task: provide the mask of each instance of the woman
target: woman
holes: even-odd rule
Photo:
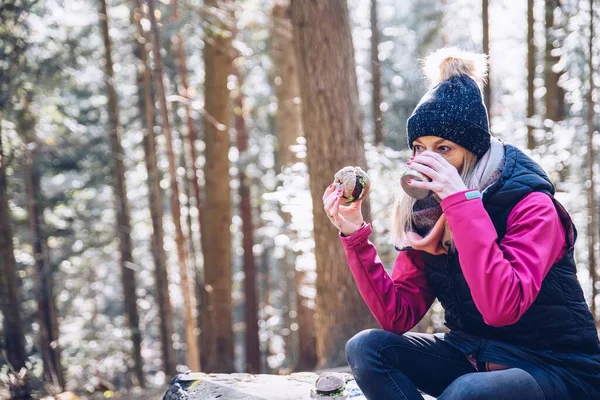
[[[432,86],[417,106],[407,124],[408,139],[413,155],[407,163],[409,167],[429,177],[431,181],[410,181],[410,187],[432,191],[434,195],[416,201],[405,194],[396,203],[394,217],[395,244],[399,251],[391,277],[386,272],[369,237],[372,228],[363,221],[359,202],[340,208],[340,194],[332,184],[323,195],[324,207],[332,224],[338,228],[349,266],[362,297],[383,329],[371,329],[358,333],[346,344],[346,356],[358,384],[369,399],[422,399],[421,391],[445,400],[456,399],[600,399],[600,346],[596,329],[577,279],[573,253],[576,231],[567,212],[553,197],[554,187],[539,165],[518,149],[493,138],[489,135],[487,111],[482,101],[481,90],[486,71],[486,57],[452,48],[440,50],[427,58],[425,67]],[[436,297],[445,310],[445,323],[450,333],[429,335],[408,332],[425,314]]]

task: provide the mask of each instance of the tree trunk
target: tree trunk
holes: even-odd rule
[[[30,110],[30,106],[33,100],[33,93],[29,90],[25,95],[23,107],[17,117],[17,131],[23,139],[26,145],[24,170],[30,229],[32,237],[33,256],[35,260],[38,280],[36,297],[38,305],[38,315],[40,338],[40,348],[44,369],[44,379],[60,391],[64,390],[65,384],[60,358],[61,352],[58,343],[58,337],[59,331],[53,286],[53,272],[49,266],[45,234],[43,232],[43,200],[41,190],[41,173],[39,169],[39,152],[35,138],[35,122],[34,117]]]
[[[187,81],[187,65],[183,42],[183,36],[181,32],[178,32],[176,40],[177,46],[177,55],[179,62],[181,85],[181,96],[189,100],[184,103],[186,112],[186,118],[188,133],[188,140],[190,149],[192,177],[193,193],[196,200],[196,207],[198,210],[198,220],[200,232],[202,232],[202,228],[204,217],[204,209],[201,197],[201,192],[199,182],[199,171],[196,163],[198,158],[196,148],[196,131],[191,113],[190,101],[192,94]],[[178,0],[172,0],[174,18],[179,19]],[[203,242],[203,238],[201,234],[201,243]],[[204,253],[204,247],[202,249]]]
[[[180,155],[180,165],[184,168],[186,172],[184,176],[184,195],[187,200],[186,204],[188,211],[186,217],[186,222],[188,234],[188,240],[189,258],[192,271],[192,276],[196,275],[193,272],[197,272],[197,251],[194,243],[199,243],[194,236],[193,222],[191,209],[192,211],[192,181],[194,178],[191,174],[189,163],[184,151],[182,151]],[[197,297],[196,309],[197,313],[201,310],[198,299]],[[186,137],[182,136],[181,135],[182,143]],[[193,282],[198,281],[195,278]],[[194,283],[194,289],[197,287]],[[199,321],[197,317],[195,321]]]
[[[444,26],[441,30],[441,37],[442,47],[446,47],[448,44],[447,28],[445,28],[445,23]],[[447,13],[447,0],[440,0],[441,6],[441,12],[442,16],[441,20],[443,24],[445,21],[445,17]]]
[[[202,235],[205,239],[204,267],[205,299],[202,337],[203,351],[203,364],[208,372],[233,372],[234,352],[233,354],[232,307],[231,291],[232,287],[231,218],[231,201],[229,165],[228,157],[230,144],[229,131],[230,106],[227,82],[231,69],[231,40],[226,34],[208,30],[204,48],[205,76],[205,112],[211,118],[205,118],[205,162],[204,166],[206,209],[212,211],[205,215]],[[208,23],[227,32],[232,31],[222,15],[233,17],[229,9],[232,5],[231,0],[205,0]],[[219,9],[222,16],[213,18],[211,14]]]
[[[12,222],[8,200],[6,168],[7,159],[2,143],[2,134],[0,130],[0,310],[3,316],[4,347],[9,369],[8,373],[16,384],[10,384],[11,397],[17,399],[30,398],[30,391],[27,383],[28,373],[21,380],[18,375],[22,369],[26,368],[27,355],[25,349],[25,341],[21,316],[21,307],[19,291],[19,281],[17,275],[13,244]]]
[[[307,159],[313,207],[314,233],[317,270],[316,320],[318,367],[323,368],[345,364],[344,343],[360,330],[377,325],[361,297],[345,262],[344,251],[337,236],[337,231],[329,222],[325,214],[321,198],[324,191],[331,182],[336,171],[346,165],[357,165],[367,169],[363,135],[361,127],[353,48],[346,0],[293,0],[291,6],[302,99],[303,124],[307,143]],[[369,201],[362,203],[366,222],[370,220]]]
[[[198,223],[200,235],[200,247],[202,256],[205,252],[205,244],[203,232],[204,217],[205,211],[199,181],[199,169],[197,165],[198,157],[196,147],[197,136],[193,118],[192,119],[190,102],[193,95],[192,89],[189,88],[187,77],[187,65],[182,32],[178,32],[175,41],[177,45],[177,56],[179,63],[181,86],[180,95],[186,99],[185,106],[186,115],[188,144],[190,151],[190,163],[189,168],[186,168],[186,179],[191,182],[196,207],[198,211]],[[196,297],[196,309],[197,313],[196,322],[198,328],[202,329],[202,313],[204,301],[203,256],[201,257],[202,267],[198,269],[196,261],[193,264],[196,277],[194,284],[194,288]],[[178,7],[178,0],[172,0],[173,16],[177,21],[180,17]],[[202,349],[200,335],[197,335],[197,341],[199,349]],[[190,249],[193,248],[193,243],[190,243]]]
[[[274,83],[278,106],[275,120],[277,139],[279,145],[277,154],[279,162],[276,171],[281,172],[283,168],[299,161],[290,146],[297,143],[297,139],[302,136],[300,94],[298,82],[298,74],[293,39],[293,33],[290,16],[289,1],[277,1],[272,9],[273,21],[272,44],[274,71]],[[296,332],[292,331],[290,339],[297,337],[298,349],[292,349],[288,341],[287,353],[297,361],[295,370],[311,370],[316,365],[316,340],[314,326],[314,308],[309,307],[309,299],[302,295],[302,288],[304,284],[305,275],[303,271],[296,270],[294,262],[295,257],[292,253],[283,258],[285,271],[293,275],[289,286],[296,289],[287,291],[295,302],[296,320],[299,328]],[[280,212],[287,231],[291,223],[291,217],[290,213]],[[293,354],[294,350],[298,353],[297,357]]]
[[[188,247],[188,260],[190,264],[190,268],[192,285],[195,291],[196,301],[195,311],[196,331],[200,330],[201,324],[200,316],[202,310],[199,301],[202,294],[198,295],[198,279],[196,273],[198,272],[197,265],[195,242],[194,234],[192,226],[193,222],[191,216],[192,199],[191,192],[192,181],[191,170],[187,162],[186,152],[189,142],[186,134],[185,136],[181,130],[183,123],[178,110],[182,102],[175,102],[172,106],[171,114],[173,115],[173,131],[175,135],[179,134],[179,139],[182,147],[179,156],[179,167],[186,169],[182,177],[183,182],[181,182],[183,190],[184,198],[181,203],[181,207],[187,207],[188,211],[185,220],[188,229],[183,234],[187,234],[186,239]],[[180,93],[183,91],[178,87],[176,79],[177,73],[173,65],[169,72],[172,74],[168,78],[172,84],[175,92]],[[201,350],[200,335],[196,335],[196,342]],[[175,58],[169,50],[167,53],[173,61]],[[171,38],[176,41],[178,38]],[[177,136],[174,140],[177,141]]]
[[[38,278],[37,296],[38,308],[38,318],[40,326],[40,347],[44,368],[44,376],[46,381],[52,383],[60,392],[65,388],[60,356],[61,351],[58,345],[58,325],[53,286],[53,273],[48,262],[46,240],[41,227],[43,215],[43,210],[41,204],[41,192],[40,177],[38,165],[37,149],[32,151],[27,151],[25,171],[30,220],[30,228],[32,233],[34,257],[36,262]]]
[[[172,140],[172,135],[167,104],[165,87],[163,79],[163,63],[160,51],[160,37],[154,12],[153,0],[148,0],[149,14],[153,36],[153,41],[155,73],[162,120],[162,128],[166,141],[170,180],[171,196],[171,211],[176,233],[176,242],[181,279],[182,294],[184,298],[185,330],[187,349],[187,366],[194,371],[200,371],[200,356],[196,334],[195,305],[195,295],[189,277],[186,246],[181,221],[181,214],[175,157]]]
[[[527,0],[527,67],[528,71],[527,80],[527,88],[528,92],[527,103],[527,148],[532,151],[536,146],[534,134],[534,123],[533,119],[535,114],[535,89],[534,85],[535,73],[535,50],[534,27],[534,0]]]
[[[303,271],[296,270],[295,276],[296,298],[296,308],[298,328],[299,355],[297,364],[295,369],[298,371],[308,371],[313,370],[317,362],[317,342],[315,328],[315,310],[313,305],[312,307],[310,298],[305,295],[303,288],[307,286],[305,281],[306,275]]]
[[[237,144],[240,162],[238,178],[240,182],[239,190],[240,200],[240,213],[242,220],[243,243],[244,255],[244,288],[245,298],[244,302],[246,327],[245,331],[246,347],[246,372],[256,374],[260,372],[260,354],[258,328],[258,316],[256,288],[256,266],[253,251],[254,242],[253,237],[254,230],[253,228],[250,185],[246,173],[248,142],[248,133],[245,121],[243,91],[242,71],[236,71],[238,79],[238,91],[235,101],[235,124],[237,135]]]
[[[139,316],[136,301],[136,286],[134,270],[128,264],[133,263],[130,218],[125,178],[124,156],[120,141],[121,131],[119,116],[119,106],[115,87],[111,49],[112,45],[109,33],[109,24],[107,12],[106,0],[100,0],[100,13],[99,17],[102,31],[105,49],[105,58],[106,86],[108,101],[107,111],[109,116],[111,149],[112,153],[115,197],[115,209],[121,259],[122,282],[125,300],[124,309],[131,333],[133,345],[134,371],[139,385],[143,387],[145,383],[141,353],[141,334],[139,326]]]
[[[140,61],[142,69],[138,69],[137,81],[138,87],[138,96],[140,112],[143,116],[142,125],[144,130],[143,143],[145,154],[145,160],[148,176],[147,181],[149,196],[150,211],[153,229],[152,236],[152,253],[155,266],[154,273],[156,288],[156,299],[160,316],[160,336],[164,372],[169,376],[174,376],[176,372],[176,361],[172,338],[174,332],[173,321],[173,312],[168,287],[167,261],[164,246],[163,207],[162,206],[162,192],[160,186],[161,175],[157,165],[156,145],[154,129],[154,100],[152,92],[152,80],[151,71],[148,65],[148,55],[146,46],[148,42],[141,24],[142,15],[142,0],[137,0],[137,6],[134,16],[137,27],[136,45],[134,50]]]
[[[259,294],[259,309],[261,309],[265,320],[268,318],[268,314],[265,309],[265,308],[273,303],[270,300],[269,271],[269,267],[271,263],[271,254],[275,245],[270,242],[261,253],[259,265],[257,270],[258,278],[257,282],[259,287],[258,296]],[[265,344],[265,348],[261,355],[261,373],[273,373],[268,363],[268,358],[273,355],[267,339]]]
[[[588,151],[588,178],[590,182],[588,189],[588,211],[590,214],[588,220],[588,260],[592,290],[591,311],[595,321],[597,321],[596,308],[596,300],[598,293],[596,286],[598,280],[596,268],[597,267],[595,246],[597,242],[596,240],[597,228],[597,207],[595,195],[594,172],[595,154],[594,149],[593,138],[595,130],[594,119],[594,104],[593,93],[595,88],[593,78],[594,71],[593,60],[594,24],[595,22],[594,13],[593,0],[590,0],[589,5],[590,29],[588,47],[588,62],[589,84],[587,96]]]
[[[483,51],[489,58],[490,54],[489,24],[489,0],[482,0],[482,9],[483,47]],[[491,98],[491,61],[488,64],[488,73],[487,84],[484,85],[484,102],[486,106],[488,112],[488,116],[491,130],[492,115]]]
[[[203,257],[205,245],[203,231],[204,217],[205,213],[199,179],[199,169],[197,164],[198,156],[196,147],[197,135],[191,108],[191,102],[195,95],[195,90],[189,87],[187,65],[183,35],[178,26],[171,39],[173,47],[169,49],[169,53],[179,68],[179,76],[181,83],[179,89],[175,81],[175,69],[172,78],[176,91],[185,100],[181,102],[185,110],[187,134],[181,133],[182,145],[180,162],[185,170],[182,185],[187,202],[188,212],[186,220],[189,232],[188,243],[189,257],[195,301],[195,323],[197,332],[202,332],[202,319],[204,300]],[[199,232],[199,241],[201,257],[196,249],[196,238],[194,237],[192,215],[192,204],[197,210],[197,220]],[[172,23],[177,26],[181,17],[178,0],[171,0],[172,12]],[[202,364],[201,359],[202,339],[200,334],[196,334],[196,344],[198,351],[199,363]],[[175,126],[180,126],[176,122],[178,114],[173,112]],[[189,165],[186,153],[189,147]],[[182,142],[186,140],[187,146]]]
[[[545,5],[545,30],[546,38],[544,66],[544,78],[546,90],[545,99],[545,118],[554,121],[559,121],[563,119],[565,110],[564,91],[558,84],[560,78],[565,70],[557,71],[554,70],[560,61],[561,56],[552,54],[553,50],[560,48],[555,45],[556,37],[555,30],[554,11],[561,7],[560,0],[546,0]]]
[[[371,57],[372,79],[372,107],[375,145],[379,145],[383,143],[383,119],[381,107],[382,102],[381,85],[381,67],[378,54],[378,47],[380,40],[380,35],[378,25],[377,4],[377,0],[371,0],[371,12],[370,16],[371,22]]]
[[[183,168],[185,172],[182,177],[182,181],[183,199],[181,205],[182,208],[187,208],[187,212],[185,218],[185,227],[186,241],[188,248],[188,260],[190,264],[191,276],[190,278],[194,287],[196,266],[197,264],[194,233],[193,230],[193,222],[191,216],[192,205],[191,184],[192,179],[186,155],[186,147],[187,137],[180,128],[182,127],[182,120],[177,109],[182,104],[173,104],[172,115],[173,113],[173,126],[175,135],[179,134],[179,138],[182,148],[179,154],[179,161],[178,168]],[[178,86],[175,82],[175,72],[172,70],[173,76],[169,79],[173,82],[175,91],[180,92]],[[196,302],[196,313],[200,310]]]
[[[278,106],[275,122],[277,135],[277,161],[276,172],[280,173],[283,167],[299,161],[295,153],[291,150],[291,146],[297,144],[298,137],[302,136],[301,123],[301,105],[296,56],[293,44],[293,31],[290,18],[289,0],[278,0],[274,5],[272,11],[273,16],[272,47],[272,52],[274,67],[274,83]]]

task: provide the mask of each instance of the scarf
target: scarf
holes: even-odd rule
[[[421,200],[417,200],[413,208],[413,226],[404,233],[405,243],[413,248],[417,250],[422,250],[434,255],[447,254],[450,247],[450,240],[444,240],[443,236],[446,224],[446,219],[443,214],[441,206],[436,196],[433,195]],[[499,140],[492,137],[490,149],[485,153],[477,163],[473,172],[478,189],[482,191],[496,181],[502,173],[505,164],[504,153],[504,145]]]

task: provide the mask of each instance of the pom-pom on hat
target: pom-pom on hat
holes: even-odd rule
[[[412,149],[414,140],[423,136],[438,136],[454,142],[472,152],[480,159],[490,147],[490,137],[487,110],[483,102],[480,85],[485,84],[487,72],[487,55],[468,52],[455,47],[439,49],[427,57],[423,63],[423,71],[430,85],[429,91],[424,95],[408,120],[407,127],[408,145]]]

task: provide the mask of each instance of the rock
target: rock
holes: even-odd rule
[[[215,399],[228,400],[309,400],[317,380],[322,374],[310,372],[293,373],[289,375],[272,375],[264,374],[254,375],[241,373],[229,374],[209,374],[188,372],[188,373],[176,375],[171,381],[162,400],[211,400]],[[340,379],[336,384],[345,384],[344,396],[337,399],[360,400],[366,400],[351,374],[342,372],[335,372],[335,379]],[[426,396],[425,399],[434,399]],[[335,385],[335,381],[329,381]],[[331,378],[331,373],[327,373]]]
[[[257,375],[243,374],[217,374],[191,373],[179,374],[172,379],[162,400],[189,400],[230,399],[235,400],[239,399],[250,400],[308,400],[320,374],[308,372],[294,373],[287,375],[275,375],[261,374]],[[335,373],[346,386],[347,399],[358,400],[366,400],[350,373]]]

